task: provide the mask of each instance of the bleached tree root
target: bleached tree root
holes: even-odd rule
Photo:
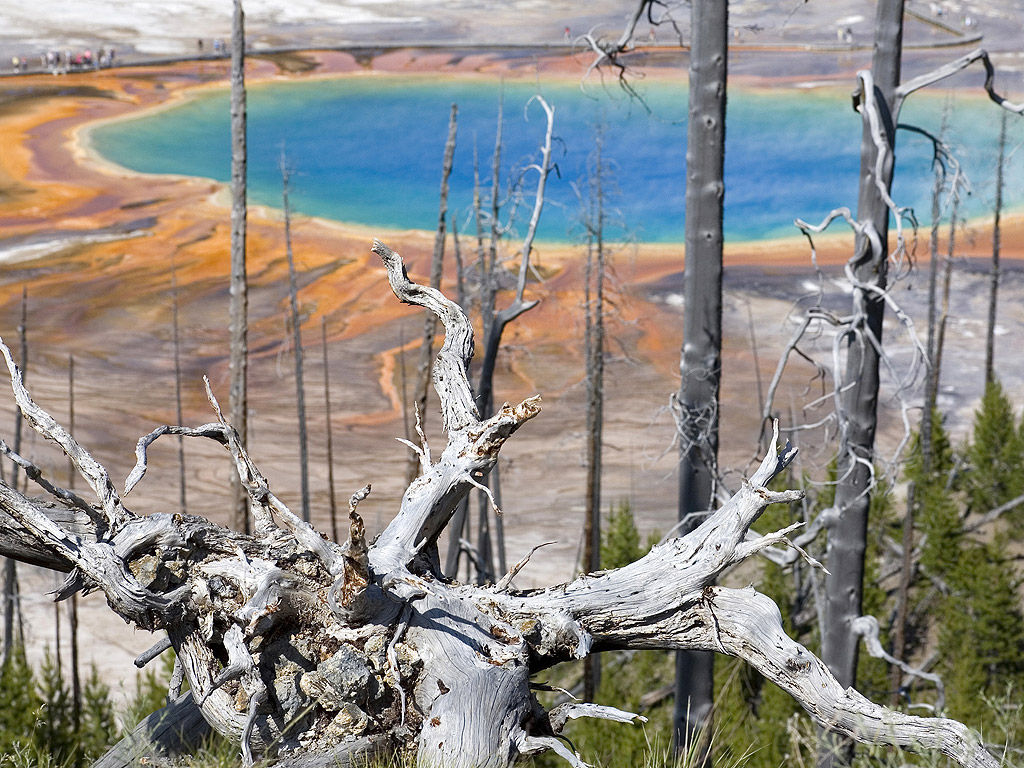
[[[461,585],[443,577],[435,545],[461,499],[491,469],[505,440],[540,411],[536,396],[481,420],[466,373],[473,346],[472,327],[462,311],[439,292],[410,281],[399,256],[377,241],[372,249],[381,257],[397,298],[433,310],[447,333],[433,373],[449,441],[436,462],[424,456],[424,472],[407,488],[396,516],[373,544],[367,544],[356,504],[370,492],[368,485],[350,501],[348,538],[339,546],[296,517],[272,492],[208,392],[219,421],[196,428],[164,426],[139,440],[137,465],[126,483],[125,494],[144,477],[148,447],[165,433],[214,440],[227,448],[249,498],[254,534],[240,535],[197,517],[157,514],[140,517],[126,507],[103,468],[30,398],[5,346],[16,398],[32,427],[62,445],[97,497],[89,504],[41,480],[49,499],[33,499],[0,484],[0,553],[71,573],[58,599],[83,589],[101,589],[117,614],[145,630],[165,630],[192,693],[143,724],[97,765],[118,768],[146,753],[187,750],[205,724],[239,744],[245,765],[263,757],[294,768],[353,764],[376,753],[414,754],[418,765],[454,768],[505,768],[527,755],[552,749],[578,768],[586,764],[556,736],[569,718],[589,716],[627,723],[638,716],[609,707],[570,704],[546,712],[532,693],[530,676],[558,662],[605,650],[653,648],[713,650],[743,658],[795,697],[820,725],[865,741],[939,750],[962,765],[991,768],[998,764],[965,727],[950,720],[914,718],[873,704],[853,690],[843,690],[820,661],[784,634],[776,606],[752,588],[736,590],[713,585],[724,571],[765,548],[785,542],[789,529],[757,538],[749,529],[770,503],[796,501],[801,493],[768,491],[767,483],[791,461],[795,450],[771,448],[758,470],[734,497],[689,535],[667,541],[633,564],[541,590],[522,592],[513,587],[514,573],[490,586]]]

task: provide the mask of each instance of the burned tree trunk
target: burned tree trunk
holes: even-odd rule
[[[175,261],[172,254],[171,261],[172,335],[175,389],[175,411],[177,423],[183,423],[181,351],[180,337],[179,304]],[[179,508],[183,515],[187,510],[187,490],[185,454],[183,436],[178,436]],[[73,476],[73,468],[69,468],[69,476]],[[74,432],[73,423],[68,427]],[[70,371],[73,373],[73,364]]]
[[[996,322],[1000,273],[1001,223],[1003,196],[1007,114],[1004,110],[1001,117],[996,173],[993,227],[992,232],[992,253],[986,335],[985,378],[986,385],[995,381],[994,359]]]
[[[919,718],[887,710],[840,684],[821,661],[784,634],[776,604],[754,590],[714,586],[721,573],[766,548],[786,543],[796,525],[761,537],[749,529],[769,504],[797,500],[802,493],[768,491],[767,483],[788,465],[796,451],[776,448],[778,433],[759,468],[733,497],[690,534],[655,546],[647,556],[618,570],[585,575],[567,584],[523,592],[512,586],[527,557],[491,587],[465,585],[442,578],[436,544],[460,499],[490,471],[504,442],[541,410],[537,396],[481,420],[466,373],[473,346],[472,326],[460,308],[437,291],[409,281],[400,257],[381,243],[374,243],[398,299],[435,311],[447,334],[433,371],[448,443],[435,461],[423,447],[423,474],[407,487],[393,521],[368,545],[356,505],[370,493],[369,485],[350,499],[347,541],[337,546],[291,512],[271,491],[207,389],[218,421],[195,428],[163,426],[138,440],[136,466],[125,482],[125,495],[145,476],[149,446],[163,434],[212,439],[227,448],[249,497],[253,534],[242,534],[185,514],[138,515],[126,507],[104,468],[28,395],[9,350],[2,344],[18,405],[30,425],[65,451],[96,497],[92,502],[52,485],[29,461],[16,457],[48,495],[38,500],[0,483],[0,552],[68,573],[58,600],[88,587],[102,590],[115,613],[141,629],[168,632],[146,659],[173,645],[178,659],[169,709],[152,717],[98,764],[110,768],[137,762],[159,748],[186,750],[204,723],[240,745],[245,766],[261,755],[287,766],[353,765],[366,756],[404,752],[422,767],[503,768],[528,755],[552,749],[576,768],[586,765],[557,736],[569,719],[588,715],[625,723],[638,717],[611,707],[568,703],[546,711],[534,696],[529,677],[553,664],[607,650],[657,648],[714,650],[742,658],[794,696],[822,726],[871,742],[938,750],[962,765],[993,768],[998,764],[964,725],[942,718]],[[191,698],[178,698],[182,679],[191,687]]]
[[[680,388],[675,402],[680,446],[679,495],[678,515],[684,535],[698,526],[700,512],[714,507],[718,448],[718,401],[721,372],[721,341],[724,172],[728,22],[728,3],[695,0],[691,7],[690,86],[686,160],[684,322]],[[713,654],[694,650],[677,654],[674,716],[674,739],[677,750],[694,743],[698,731],[708,730],[713,698]]]
[[[334,469],[333,433],[331,400],[330,393],[330,373],[326,324],[326,317],[321,316],[321,323],[322,363],[324,384],[325,422],[326,429],[325,444],[327,471],[328,493],[328,510],[331,529],[331,539],[337,543],[339,539]]]
[[[595,139],[595,160],[588,183],[587,212],[585,216],[587,250],[584,286],[584,302],[585,322],[584,345],[586,395],[586,410],[584,460],[586,468],[582,570],[587,574],[599,571],[601,564],[601,503],[603,439],[605,331],[604,326],[604,294],[606,259],[604,235],[605,219],[605,199],[603,147],[603,135],[599,130]],[[593,656],[585,659],[583,701],[594,701],[600,682],[601,672],[599,657]]]
[[[826,582],[825,629],[822,639],[822,659],[843,686],[854,686],[858,659],[859,638],[850,626],[862,613],[864,558],[869,506],[874,477],[873,468],[879,382],[879,366],[887,277],[888,239],[890,209],[886,199],[892,182],[895,134],[894,105],[900,78],[903,0],[882,0],[878,5],[875,48],[870,80],[864,85],[861,110],[864,116],[861,161],[861,178],[857,214],[858,226],[852,270],[855,280],[854,297],[859,323],[846,337],[846,359],[841,398],[845,419],[843,440],[837,462],[838,479],[834,505],[838,513],[828,532],[826,564],[831,574]],[[823,750],[820,766],[849,762],[849,749],[829,742]]]
[[[282,152],[281,162],[282,184],[282,199],[284,218],[285,241],[289,280],[289,323],[291,328],[294,353],[297,415],[299,436],[302,519],[308,523],[310,519],[310,498],[307,421],[306,416],[303,357],[303,350],[301,334],[301,319],[298,303],[298,284],[291,235],[291,211],[289,197],[290,173],[286,165],[285,157]]]
[[[479,162],[477,146],[474,140],[473,155],[473,220],[475,224],[478,262],[480,271],[480,287],[481,319],[485,335],[490,314],[486,309],[490,288],[490,275],[487,268],[488,261],[483,228],[483,213],[480,189]],[[468,541],[470,524],[468,495],[457,508],[449,532],[449,541],[444,572],[453,578],[457,578],[461,556],[465,550],[464,541]],[[494,165],[495,173],[494,188],[497,192],[497,175],[500,170],[500,139],[502,127],[502,110],[500,101],[497,125],[498,140],[496,144]],[[469,308],[463,293],[457,302],[468,314]],[[473,565],[467,562],[467,573]]]
[[[80,671],[79,645],[78,598],[77,593],[71,597],[67,605],[68,614],[71,674],[72,720],[76,729],[80,727],[83,700]],[[74,355],[69,355],[68,367],[69,432],[74,435],[75,427],[75,378]],[[69,489],[73,489],[75,473],[73,463],[68,461],[68,481]],[[178,403],[178,416],[180,416],[180,397],[176,389],[176,399]]]
[[[817,516],[803,541],[810,541],[816,529],[828,529],[827,563],[831,573],[826,585],[825,617],[822,635],[822,658],[843,685],[854,685],[857,663],[857,646],[863,632],[859,631],[868,511],[875,486],[875,445],[880,361],[885,358],[881,332],[885,305],[889,303],[900,322],[909,327],[909,319],[895,300],[888,285],[888,260],[902,264],[907,254],[902,222],[908,210],[897,205],[890,195],[894,161],[894,136],[902,103],[914,92],[958,73],[978,61],[986,68],[984,88],[990,99],[1006,111],[1024,115],[1024,103],[1013,103],[994,89],[995,68],[987,52],[980,48],[900,85],[903,3],[899,0],[882,0],[878,5],[873,70],[857,72],[859,84],[854,96],[854,108],[861,114],[863,136],[860,192],[856,220],[847,207],[834,208],[819,225],[813,226],[798,219],[796,223],[813,244],[812,234],[824,231],[831,222],[842,217],[856,233],[855,250],[844,271],[853,293],[853,313],[840,319],[818,306],[809,311],[785,349],[772,381],[764,413],[766,418],[788,358],[809,328],[838,327],[833,343],[834,413],[820,423],[834,420],[839,430],[835,503]],[[852,744],[840,736],[823,745],[819,766],[850,762]],[[944,319],[939,322],[932,387],[938,380]],[[889,216],[895,221],[895,249],[889,253]],[[907,401],[897,394],[906,416]],[[925,353],[918,342],[914,358]],[[954,194],[953,221],[956,217],[956,198]]]
[[[234,0],[231,63],[231,90],[230,105],[231,127],[231,191],[232,197],[231,220],[230,303],[230,365],[229,414],[231,423],[238,434],[240,445],[244,448],[247,441],[248,408],[247,399],[248,359],[248,298],[246,256],[247,224],[247,110],[244,74],[245,54],[244,14],[241,0]],[[247,495],[242,485],[233,481],[233,503],[232,524],[240,531],[248,532]]]
[[[4,617],[2,658],[0,666],[6,665],[16,644],[15,637],[15,625],[21,623],[21,615],[16,558],[8,557],[4,560],[3,575],[3,587]],[[27,289],[23,286],[21,306],[21,317],[18,329],[20,356],[20,365],[23,372],[27,370],[28,360],[27,333]],[[23,420],[22,414],[19,409],[15,414],[13,444],[15,454],[21,451]],[[11,464],[11,486],[18,488],[19,468],[17,461]],[[6,481],[3,475],[2,465],[0,465],[0,480]]]

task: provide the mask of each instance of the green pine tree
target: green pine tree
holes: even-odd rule
[[[1015,416],[1013,406],[998,380],[987,382],[979,408],[976,412],[972,438],[964,453],[968,468],[962,473],[964,490],[967,494],[969,512],[983,514],[1020,495],[1024,490],[1024,476],[1019,469],[1024,463],[1024,441]],[[1016,515],[1015,521],[1020,523],[1024,510]]]
[[[20,744],[22,748],[29,746],[32,740],[31,735],[35,726],[36,715],[41,703],[37,694],[34,676],[21,645],[12,648],[4,665],[0,670],[0,754],[15,754]]]
[[[965,534],[963,524],[965,513],[983,514],[1024,493],[1020,469],[1024,462],[1024,423],[1018,424],[1012,403],[998,381],[988,382],[976,415],[971,437],[962,452],[965,464],[958,483],[964,497],[962,506],[941,477],[932,478],[926,487],[921,524],[925,537],[921,553],[921,566],[945,586],[933,611],[938,669],[946,684],[948,713],[977,728],[991,728],[993,712],[984,699],[998,697],[1008,685],[1018,690],[1024,685],[1024,622],[1019,589],[1021,582],[1014,563],[1000,546],[986,541],[978,541]],[[1016,510],[1005,515],[1011,531],[1021,531],[1024,510]]]
[[[645,549],[641,544],[640,535],[635,523],[635,519],[629,502],[624,500],[612,507],[602,536],[600,556],[602,568],[610,570],[624,566],[641,558],[651,549],[649,544]]]
[[[998,696],[1008,684],[1020,691],[1024,685],[1024,622],[1018,592],[1019,583],[1005,555],[994,545],[969,541],[960,547],[958,562],[948,575],[949,594],[943,599],[937,612],[939,674],[943,676],[947,691],[947,707],[950,715],[977,728],[984,728],[991,711],[982,698]]]
[[[908,600],[908,612],[905,636],[904,660],[916,666],[934,647],[935,583],[945,583],[950,568],[957,562],[959,541],[962,531],[961,517],[962,497],[949,489],[950,481],[955,464],[955,453],[944,424],[943,416],[936,408],[932,412],[931,455],[929,472],[924,471],[920,432],[913,434],[904,469],[904,477],[913,488],[915,502],[914,515],[915,534],[914,549],[920,553],[916,565],[912,568]],[[911,679],[912,698],[915,702],[934,696],[934,686]],[[886,602],[880,602],[872,608],[881,621],[886,616]],[[901,541],[903,534],[901,522],[888,532],[894,540]],[[886,646],[886,634],[884,623],[881,642]],[[889,696],[879,692],[885,699]]]
[[[86,761],[91,762],[100,756],[116,741],[118,732],[109,687],[100,679],[97,667],[94,663],[82,691],[82,709],[79,736],[80,750]]]
[[[73,719],[73,707],[69,690],[62,673],[51,652],[47,648],[42,662],[38,684],[39,696],[41,703],[37,710],[34,734],[35,742],[40,753],[48,753],[57,765],[72,765],[78,761],[77,734]]]
[[[947,431],[946,432],[944,415],[937,409],[933,409],[931,420],[931,453],[930,470],[927,477],[924,476],[920,430],[912,435],[904,469],[904,477],[918,486],[939,484],[945,488],[951,471],[955,465],[955,453]]]
[[[922,537],[920,549],[920,565],[929,577],[945,580],[958,562],[963,532],[961,517],[961,508],[958,500],[936,482],[917,487],[918,509],[918,529]]]

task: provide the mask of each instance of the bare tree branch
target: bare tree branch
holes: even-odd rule
[[[104,540],[95,536],[106,520],[88,515],[54,490],[64,514],[0,482],[0,555],[11,555],[7,542],[22,533],[60,569],[74,571],[62,594],[86,587],[101,588],[114,612],[144,629],[165,628],[179,661],[170,686],[172,698],[186,679],[194,697],[176,701],[98,763],[106,768],[134,765],[160,750],[180,755],[203,729],[201,720],[240,746],[245,767],[264,757],[295,768],[355,765],[370,755],[412,754],[419,766],[511,768],[521,758],[550,748],[577,767],[584,760],[556,737],[568,719],[585,715],[627,724],[638,717],[613,707],[570,704],[545,711],[534,695],[530,676],[558,662],[606,650],[645,648],[713,650],[741,657],[794,696],[821,726],[875,743],[939,750],[965,767],[994,768],[997,764],[964,725],[940,718],[920,719],[886,709],[841,686],[818,658],[784,635],[775,603],[751,588],[738,590],[713,585],[724,572],[775,543],[786,544],[798,523],[750,540],[750,528],[770,504],[801,500],[802,491],[770,491],[767,486],[797,455],[791,444],[777,448],[778,426],[762,463],[737,493],[686,536],[668,540],[631,565],[539,590],[520,592],[510,584],[525,559],[494,587],[465,585],[442,578],[434,544],[460,498],[490,470],[505,439],[540,410],[537,397],[502,409],[490,419],[479,418],[466,374],[473,333],[466,315],[438,292],[409,281],[399,255],[375,242],[397,297],[436,312],[448,333],[434,370],[449,439],[439,458],[406,491],[396,516],[377,541],[369,545],[356,506],[370,493],[367,485],[350,499],[348,537],[341,545],[328,541],[279,502],[223,417],[211,391],[207,392],[219,420],[196,428],[163,426],[139,440],[137,465],[127,480],[129,491],[145,474],[149,446],[162,435],[201,437],[225,445],[256,517],[252,535],[233,532],[196,517],[177,514],[124,515],[121,526]],[[47,437],[61,436],[59,425],[24,393],[18,399]],[[93,461],[79,445],[81,465]]]
[[[957,59],[902,84],[897,89],[897,97],[895,114],[899,113],[902,103],[911,93],[938,82],[964,70],[976,61],[981,61],[985,69],[986,75],[983,86],[990,99],[1005,110],[1019,114],[1024,114],[1024,103],[1015,103],[1009,101],[997,93],[994,88],[995,70],[988,53],[983,49],[979,48]]]
[[[934,707],[934,711],[940,712],[944,710],[945,696],[945,690],[943,682],[939,676],[911,666],[905,662],[892,656],[883,648],[879,639],[880,628],[877,619],[872,616],[862,616],[854,621],[851,628],[853,632],[862,638],[869,653],[873,657],[883,659],[888,663],[897,667],[908,675],[926,680],[935,684],[938,695]]]

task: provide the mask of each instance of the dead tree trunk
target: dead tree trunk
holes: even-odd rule
[[[858,326],[846,335],[846,358],[841,398],[845,419],[845,430],[838,457],[835,507],[839,513],[828,531],[826,564],[831,574],[825,583],[825,630],[822,640],[822,659],[843,686],[855,685],[859,640],[851,625],[862,613],[863,577],[869,506],[874,477],[873,467],[879,381],[879,362],[887,280],[888,238],[890,209],[887,200],[892,181],[895,135],[894,107],[901,66],[903,0],[879,0],[877,13],[875,45],[870,82],[864,86],[861,109],[864,116],[857,220],[860,226],[855,242],[854,275],[854,304],[858,312]],[[829,738],[823,746],[820,767],[849,763],[853,744],[844,739],[839,744]]]
[[[503,145],[503,116],[504,92],[502,83],[499,97],[494,150],[492,156],[492,165],[488,245],[486,251],[482,251],[480,300],[482,337],[486,342],[491,339],[496,316],[498,253],[501,236],[500,228],[501,190],[501,161]],[[475,565],[477,583],[481,584],[496,579],[490,523],[490,511],[486,496],[478,496],[478,516]],[[485,350],[480,371],[477,392],[477,404],[482,414],[488,414],[492,408],[493,371],[497,352],[489,356]],[[478,221],[482,221],[484,215],[478,196],[476,200]]]
[[[689,535],[669,540],[628,566],[539,590],[521,592],[512,585],[528,556],[492,587],[465,585],[442,578],[436,544],[460,499],[493,467],[503,443],[541,410],[539,396],[502,408],[489,419],[480,419],[466,371],[473,346],[473,327],[460,308],[437,291],[409,280],[400,257],[381,243],[374,243],[398,299],[436,312],[447,334],[433,370],[447,442],[436,461],[423,446],[425,473],[408,487],[393,520],[372,544],[367,543],[356,505],[370,493],[368,486],[351,497],[347,541],[339,547],[296,516],[274,495],[208,391],[218,421],[195,428],[163,426],[138,440],[136,465],[124,484],[126,494],[145,477],[147,448],[160,436],[177,434],[214,440],[226,447],[249,495],[253,534],[243,534],[185,514],[138,515],[125,506],[106,471],[53,417],[30,398],[8,348],[1,344],[18,405],[32,427],[66,451],[95,497],[92,502],[51,484],[29,461],[15,457],[48,495],[38,500],[0,483],[0,555],[15,556],[68,574],[58,600],[85,588],[102,589],[113,612],[140,628],[169,634],[142,661],[173,645],[178,661],[166,717],[154,716],[99,764],[107,768],[136,763],[163,747],[179,751],[206,724],[240,745],[245,766],[262,754],[284,766],[353,765],[360,758],[405,751],[422,767],[506,768],[526,756],[552,749],[576,768],[586,765],[558,736],[568,719],[589,715],[626,723],[638,717],[611,707],[570,703],[546,711],[534,696],[529,678],[553,664],[607,650],[656,648],[713,650],[743,658],[798,700],[820,725],[865,741],[940,751],[963,766],[996,768],[997,763],[965,726],[947,719],[913,717],[878,706],[838,682],[820,660],[784,634],[776,604],[754,590],[715,586],[720,574],[768,547],[786,544],[796,525],[761,537],[749,530],[769,504],[796,501],[802,493],[769,491],[767,485],[793,458],[795,450],[777,448],[778,431],[762,464],[736,494]],[[177,696],[183,678],[191,687],[191,699]]]
[[[20,608],[16,559],[8,558],[4,562],[3,593],[4,603],[3,648],[1,667],[7,663],[15,643],[15,624],[20,622]],[[21,307],[21,317],[18,329],[20,352],[20,364],[22,371],[27,370],[27,289],[23,287]],[[13,447],[14,453],[19,453],[21,449],[23,418],[23,413],[19,410],[15,412]],[[12,461],[10,480],[12,487],[18,488],[19,464]]]
[[[946,325],[948,321],[953,261],[956,250],[956,230],[959,213],[959,197],[954,195],[950,214],[949,231],[947,242],[947,250],[943,266],[943,287],[941,309],[938,316],[937,323],[934,363],[931,373],[933,391],[938,393],[941,382],[941,369]]]
[[[456,211],[452,218],[453,259],[455,266],[456,288],[456,302],[463,310],[468,312],[465,282],[465,271],[461,251],[461,243],[458,228],[458,215]]]
[[[326,323],[326,317],[321,317],[321,333],[323,364],[325,414],[326,435],[325,444],[328,479],[329,518],[331,527],[331,536],[333,541],[338,542],[339,538],[334,470],[332,413],[330,393],[330,380]]]
[[[489,277],[485,270],[487,260],[483,224],[483,214],[480,190],[479,161],[477,145],[474,140],[473,153],[473,219],[476,233],[477,251],[477,261],[480,271],[480,291],[481,317],[485,334],[489,315],[484,309]],[[464,549],[463,541],[468,541],[470,524],[469,506],[470,498],[468,494],[456,509],[450,529],[448,549],[446,557],[445,573],[457,578],[461,556]],[[499,138],[495,151],[496,155],[500,153],[501,117],[501,109],[499,104],[499,112],[497,133]],[[463,297],[457,302],[468,314],[469,310]],[[496,173],[499,169],[497,161],[495,163]],[[467,563],[467,572],[471,568],[471,564]]]
[[[531,99],[541,106],[546,118],[546,129],[539,162],[529,166],[538,174],[530,220],[520,250],[515,292],[511,303],[500,311],[496,310],[498,251],[500,236],[500,220],[499,184],[502,125],[502,110],[500,106],[492,173],[490,242],[486,252],[482,247],[481,304],[483,334],[485,341],[476,399],[478,409],[486,418],[493,412],[493,378],[502,336],[507,325],[537,304],[536,300],[523,300],[534,242],[544,206],[546,183],[553,166],[552,159],[554,110],[540,95]],[[478,583],[482,584],[497,577],[490,528],[491,512],[497,509],[493,492],[486,486],[486,479],[480,489],[478,534],[476,558]],[[457,562],[461,539],[456,540],[456,530],[461,538],[460,525],[451,535],[448,560]],[[496,516],[499,568],[504,562],[503,539],[500,516]],[[480,208],[477,200],[478,217]]]
[[[918,444],[921,466],[921,476],[927,478],[931,471],[933,418],[937,395],[937,379],[929,373],[934,369],[937,356],[936,345],[938,271],[939,267],[938,244],[941,220],[941,197],[947,175],[937,152],[933,164],[933,184],[931,206],[931,226],[929,242],[929,271],[926,350],[926,360],[929,372],[925,380],[925,390]],[[907,625],[910,614],[910,592],[914,575],[914,521],[918,504],[915,484],[912,480],[908,486],[902,534],[902,551],[896,597],[896,612],[891,632],[893,657],[905,660],[907,655]],[[904,672],[897,665],[890,669],[891,705],[895,707],[899,700]],[[945,133],[946,114],[944,114],[940,139]]]
[[[457,117],[457,105],[452,103],[447,138],[444,150],[438,221],[435,237],[430,273],[430,286],[436,289],[440,288],[443,272],[444,254],[446,242],[447,210],[450,178],[456,145]],[[430,312],[425,312],[424,326],[416,384],[414,411],[421,424],[425,424],[431,371],[434,354],[433,346],[437,328],[437,318]],[[406,478],[409,483],[420,473],[420,459],[413,451],[410,456]],[[405,439],[410,440],[414,437],[407,433]]]
[[[992,234],[992,253],[986,341],[985,374],[986,384],[994,381],[994,346],[997,311],[998,290],[1000,275],[1001,219],[1003,195],[1007,113],[1003,111],[1001,117],[996,174],[993,229]]]
[[[183,423],[182,398],[182,372],[181,368],[179,306],[176,266],[172,254],[171,267],[171,275],[173,346],[175,389],[175,408],[177,423]],[[184,441],[183,436],[178,436],[179,502],[179,509],[183,515],[187,510],[187,492]]]
[[[604,281],[605,275],[604,224],[604,206],[602,178],[601,140],[598,136],[596,159],[590,184],[590,209],[587,220],[587,253],[585,269],[584,305],[585,318],[584,349],[587,408],[585,457],[586,471],[583,569],[586,574],[600,569],[601,456],[603,413],[604,331]]]
[[[721,373],[721,308],[728,21],[728,4],[711,0],[695,0],[691,5],[691,35],[689,108],[687,129],[685,223],[684,339],[681,358],[681,383],[676,402],[680,445],[679,521],[691,520],[681,528],[681,534],[689,533],[701,522],[694,514],[714,507],[717,477],[719,384]],[[677,751],[694,742],[699,731],[708,734],[713,696],[713,653],[689,651],[677,654],[673,736]]]
[[[81,684],[78,633],[78,597],[75,593],[68,602],[68,615],[70,650],[72,709],[72,720],[76,730],[80,727],[82,706],[82,691]],[[75,375],[74,356],[69,354],[68,366],[69,433],[74,434],[75,428]],[[75,473],[73,464],[69,459],[68,466],[68,482],[69,490],[73,490]],[[178,413],[180,423],[180,409]]]
[[[601,563],[601,489],[604,391],[603,383],[605,342],[604,329],[604,298],[605,256],[604,241],[605,205],[603,179],[604,170],[602,152],[603,137],[599,132],[596,138],[595,159],[589,184],[589,210],[587,216],[587,258],[585,270],[585,340],[584,349],[587,399],[585,460],[586,470],[583,571],[589,573],[599,571]],[[598,656],[586,658],[584,666],[584,701],[594,701],[600,682],[601,670]]]
[[[839,428],[838,479],[834,505],[818,515],[798,544],[812,540],[819,530],[828,529],[828,565],[832,573],[826,583],[825,618],[822,629],[823,659],[842,684],[852,686],[856,676],[858,639],[871,640],[870,628],[878,622],[860,615],[867,519],[874,482],[874,445],[879,387],[879,363],[883,355],[881,332],[884,307],[887,302],[904,325],[910,327],[909,320],[887,288],[887,262],[907,256],[901,221],[907,212],[890,197],[895,129],[902,104],[911,93],[961,72],[975,62],[981,62],[986,72],[984,87],[991,100],[1007,111],[1024,115],[1024,103],[1012,103],[994,89],[995,68],[986,50],[978,49],[899,85],[902,38],[902,1],[880,0],[876,24],[876,42],[872,70],[859,72],[854,105],[862,117],[863,131],[861,179],[858,214],[855,220],[848,207],[836,208],[817,226],[796,222],[814,248],[812,234],[824,231],[833,220],[843,218],[856,233],[855,250],[844,271],[853,293],[853,312],[842,320],[818,306],[806,315],[784,352],[771,383],[764,413],[766,417],[787,361],[808,329],[832,325],[840,328],[833,341],[833,382],[834,419]],[[822,767],[850,761],[852,745],[841,736],[825,740],[819,760]],[[949,264],[947,260],[943,318],[940,322],[933,378],[937,383],[945,315],[948,309]],[[921,674],[882,649],[875,635],[868,651],[911,674]],[[896,248],[889,254],[888,229],[890,213],[896,222]],[[898,391],[905,417],[909,405]],[[956,198],[954,194],[952,221],[956,222]],[[950,254],[954,251],[951,231]]]
[[[248,298],[246,264],[247,202],[247,158],[246,135],[247,112],[244,74],[245,60],[244,14],[241,0],[234,0],[231,64],[231,191],[232,195],[231,226],[230,303],[230,368],[229,417],[243,447],[247,444],[248,409],[247,398],[248,342],[247,325]],[[239,531],[248,532],[247,494],[239,481],[232,480],[233,498],[232,525]]]
[[[310,519],[310,501],[307,424],[306,419],[305,394],[303,372],[303,353],[301,333],[301,320],[299,312],[297,293],[298,287],[291,237],[291,212],[288,194],[290,176],[282,154],[281,162],[282,188],[286,252],[289,277],[289,314],[294,351],[296,386],[296,395],[300,456],[301,505],[302,519],[308,523]]]

